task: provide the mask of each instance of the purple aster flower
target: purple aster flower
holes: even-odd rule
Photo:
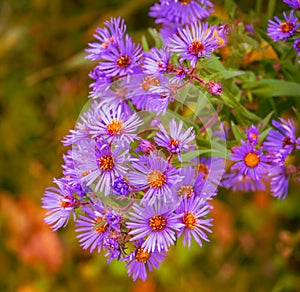
[[[280,117],[280,122],[279,122],[275,120],[272,121],[272,125],[277,129],[275,130],[270,130],[266,138],[266,141],[263,143],[264,149],[271,153],[275,153],[279,152],[285,154],[289,154],[295,149],[296,141],[296,128],[292,120],[288,119],[287,121],[281,118]]]
[[[183,123],[180,119],[179,125],[173,118],[169,123],[169,134],[163,125],[159,123],[158,128],[161,132],[156,132],[156,137],[154,137],[154,141],[160,146],[164,147],[172,154],[170,155],[176,154],[181,162],[182,161],[181,156],[182,151],[189,151],[195,146],[194,143],[190,143],[195,139],[195,134],[192,126],[184,131],[183,128]]]
[[[150,8],[149,16],[156,18],[155,23],[173,23],[179,26],[185,25],[186,24],[190,24],[198,21],[209,16],[214,10],[209,8],[214,6],[210,1],[206,0],[182,0],[178,1],[174,0],[170,0],[168,4],[164,3],[156,4]]]
[[[83,140],[84,140],[88,139],[91,135],[90,134],[90,130],[88,126],[88,122],[95,114],[97,107],[99,107],[99,103],[96,101],[94,101],[91,106],[87,111],[80,115],[79,121],[77,121],[76,125],[74,130],[70,130],[70,134],[65,136],[62,142],[64,146],[69,146],[73,144],[75,144]]]
[[[115,179],[112,185],[113,190],[116,195],[121,196],[126,196],[131,192],[131,188],[128,183],[124,178],[119,177]]]
[[[135,151],[137,152],[141,152],[145,154],[149,154],[157,149],[156,148],[150,141],[149,141],[145,139],[142,139],[139,144],[139,145],[136,149]]]
[[[270,176],[271,180],[270,184],[271,192],[274,197],[276,197],[281,200],[285,199],[287,195],[288,191],[289,182],[289,178],[287,174],[287,169],[284,164],[282,165],[274,165],[269,171],[268,175]]]
[[[294,49],[296,50],[299,56],[300,56],[300,39],[299,38],[295,40],[293,44]]]
[[[86,50],[89,54],[87,58],[92,60],[101,59],[104,53],[108,51],[112,46],[116,47],[118,46],[118,42],[123,36],[126,30],[126,25],[124,24],[124,20],[120,18],[111,18],[110,21],[105,21],[104,23],[106,27],[102,28],[97,28],[94,37],[100,42],[89,43],[90,48]]]
[[[170,245],[174,245],[176,238],[176,231],[180,230],[180,228],[184,226],[179,220],[183,214],[181,213],[175,214],[173,208],[171,208],[165,204],[156,203],[143,207],[137,204],[134,204],[133,209],[134,212],[129,212],[129,222],[126,223],[127,228],[132,230],[128,233],[132,236],[131,241],[133,241],[146,238],[141,247],[145,249],[148,252],[155,252],[156,250],[159,252],[163,251],[167,251]]]
[[[255,149],[253,144],[247,143],[242,140],[242,145],[235,148],[234,153],[230,153],[231,159],[237,162],[230,168],[233,170],[238,169],[240,173],[249,177],[255,180],[259,180],[266,172],[270,167],[268,164],[269,160],[267,156],[263,154],[261,148],[257,150]]]
[[[204,184],[204,175],[201,173],[197,174],[195,168],[192,166],[188,166],[181,169],[179,174],[184,178],[180,182],[176,184],[175,189],[178,195],[182,198],[189,198],[192,196],[202,196],[202,191]]]
[[[78,199],[74,198],[73,193],[73,188],[70,187],[65,179],[54,179],[54,183],[56,183],[59,188],[51,187],[47,188],[42,199],[42,203],[43,203],[42,207],[48,210],[47,211],[45,221],[55,231],[61,227],[65,227],[68,223],[71,212],[75,218],[75,214],[74,210],[80,206],[80,203]]]
[[[173,193],[173,187],[181,178],[178,173],[178,170],[171,166],[168,161],[158,156],[152,151],[149,156],[142,156],[137,162],[133,162],[132,165],[135,170],[128,173],[129,182],[139,190],[146,190],[145,194],[141,201],[142,204],[153,204],[157,200],[161,200],[166,203],[170,203],[177,199],[177,195],[176,198]]]
[[[268,36],[272,38],[275,42],[280,40],[284,41],[286,40],[293,35],[299,26],[298,22],[297,24],[298,19],[293,15],[294,12],[293,9],[288,17],[284,11],[283,14],[285,20],[284,21],[280,20],[277,16],[274,17],[275,21],[273,20],[269,20],[268,28],[267,31]]]
[[[127,269],[128,267],[128,275],[132,277],[134,281],[138,278],[143,279],[141,280],[146,280],[147,276],[147,269],[151,272],[153,268],[158,268],[159,265],[166,256],[166,255],[167,254],[156,251],[153,252],[147,251],[143,248],[141,246],[143,242],[142,241],[138,241],[135,245],[136,249],[122,260],[126,262],[127,262],[126,267]]]
[[[256,145],[258,143],[259,133],[258,129],[253,125],[251,125],[249,129],[246,132],[247,139],[251,144]]]
[[[211,232],[210,226],[212,226],[212,219],[206,217],[209,213],[212,207],[204,200],[198,197],[192,196],[189,198],[184,198],[181,204],[176,210],[177,213],[181,214],[181,220],[184,225],[179,231],[178,236],[179,237],[184,233],[184,247],[187,242],[190,249],[192,236],[198,244],[202,247],[202,240],[209,241],[207,234],[204,232]]]
[[[111,77],[107,77],[105,72],[100,69],[99,66],[97,66],[89,73],[89,77],[95,80],[95,81],[90,84],[89,87],[92,89],[89,95],[89,98],[94,98],[92,99],[98,98],[102,96],[104,91],[107,90],[113,81],[113,78]]]
[[[206,86],[209,92],[214,95],[221,95],[221,94],[223,90],[223,88],[221,84],[217,82],[211,81],[210,81],[206,83]]]
[[[290,6],[291,8],[296,9],[300,9],[300,1],[298,0],[283,0],[283,2],[284,2]]]
[[[154,74],[162,74],[168,71],[169,63],[171,56],[171,55],[167,48],[158,49],[156,48],[152,48],[149,53],[145,56],[143,67],[145,73]]]
[[[91,253],[95,248],[98,248],[98,252],[100,252],[102,248],[104,239],[108,236],[109,232],[109,226],[107,223],[106,218],[104,213],[104,209],[99,201],[91,207],[84,206],[82,211],[86,215],[79,215],[76,221],[76,227],[75,231],[80,233],[77,237],[83,249],[88,249],[89,247]]]
[[[110,50],[103,54],[101,63],[99,63],[99,67],[108,77],[121,76],[134,73],[134,68],[138,66],[142,56],[142,53],[140,45],[135,45],[127,34],[124,41],[123,39],[119,40],[117,46],[110,47]]]
[[[128,116],[123,110],[120,106],[118,108],[110,107],[103,105],[99,107],[97,113],[89,121],[88,126],[91,130],[90,131],[94,139],[96,137],[100,137],[108,143],[117,143],[121,145],[129,144],[134,141],[137,137],[136,133],[139,126],[143,123],[136,113],[134,113]]]
[[[109,210],[105,212],[106,220],[108,224],[112,229],[119,230],[120,220],[121,222],[121,216],[117,214],[114,210]]]
[[[221,186],[225,188],[230,189],[231,188],[233,192],[240,191],[247,192],[251,191],[253,192],[259,190],[263,190],[267,189],[263,181],[267,181],[265,176],[260,177],[260,179],[256,180],[246,175],[242,174],[238,171],[231,171],[231,172],[224,175],[222,179]]]
[[[164,23],[164,24],[160,30],[159,31],[160,34],[164,45],[169,45],[171,41],[171,39],[170,39],[173,35],[177,33],[178,26],[176,24],[172,23]]]
[[[82,182],[89,186],[93,183],[95,183],[95,191],[103,192],[106,197],[110,192],[112,183],[116,177],[120,177],[124,173],[126,172],[127,168],[124,163],[129,161],[127,154],[128,150],[124,151],[123,147],[116,146],[112,149],[109,145],[101,141],[95,142],[91,141],[84,141],[80,144],[76,145],[77,148],[74,152],[74,159],[78,165],[78,172],[80,176]]]
[[[107,237],[105,237],[103,241],[103,247],[107,252],[104,257],[108,257],[108,263],[109,263],[114,259],[118,259],[120,258],[122,254],[121,253],[119,244],[117,240],[113,238]]]
[[[224,172],[225,164],[225,160],[221,158],[213,157],[202,157],[196,166],[196,173],[197,175],[201,174],[202,175],[202,179],[204,183],[201,193],[201,197],[208,199],[216,195],[217,189]]]
[[[170,90],[169,81],[165,76],[159,75],[138,74],[133,77],[135,78],[130,78],[130,82],[127,83],[126,87],[128,91],[127,97],[130,98],[134,106],[138,109],[149,111],[154,111],[158,113],[164,113],[168,106],[169,102],[174,100],[172,94]]]
[[[215,29],[208,27],[208,23],[197,22],[190,25],[184,28],[179,28],[178,33],[171,38],[172,43],[169,45],[174,53],[178,53],[182,57],[181,60],[189,60],[192,67],[196,67],[198,60],[202,57],[206,57],[219,47],[216,44],[216,40],[213,35]]]

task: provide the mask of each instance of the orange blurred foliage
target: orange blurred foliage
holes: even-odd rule
[[[44,213],[42,209],[29,199],[29,196],[22,196],[18,201],[12,198],[8,193],[2,192],[0,195],[0,209],[1,215],[4,219],[5,225],[4,231],[7,235],[6,245],[8,249],[15,253],[19,260],[28,265],[34,265],[39,264],[44,265],[49,272],[58,272],[62,264],[62,247],[57,234],[52,231],[43,221]]]

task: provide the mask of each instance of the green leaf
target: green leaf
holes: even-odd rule
[[[261,80],[247,83],[243,85],[243,89],[251,91],[252,94],[258,95],[262,97],[266,97],[291,96],[300,96],[300,84],[298,83],[288,81],[272,79],[263,79]]]
[[[147,39],[144,34],[143,36],[142,34],[141,41],[142,47],[144,51],[148,52],[149,51],[149,47]]]
[[[239,142],[244,139],[243,135],[242,134],[238,128],[232,120],[231,123],[231,128],[234,136],[236,140],[237,141]]]
[[[155,45],[158,49],[162,47],[163,43],[161,37],[161,36],[157,30],[153,28],[149,28],[148,30],[150,35],[151,35],[155,42]]]

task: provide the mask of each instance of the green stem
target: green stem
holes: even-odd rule
[[[261,14],[262,2],[262,0],[258,0],[256,1],[256,5],[255,9],[257,14]]]
[[[276,5],[276,0],[269,0],[267,10],[267,16],[269,19],[273,17]]]

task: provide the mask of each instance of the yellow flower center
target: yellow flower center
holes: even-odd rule
[[[191,198],[190,197],[194,190],[193,190],[192,186],[181,186],[178,191],[179,192],[177,192],[179,196],[184,197],[186,196],[187,198]]]
[[[136,250],[136,252],[135,259],[140,262],[142,263],[146,263],[150,256],[150,253],[146,251],[142,248],[141,247]]]
[[[100,169],[104,171],[108,171],[112,169],[114,167],[114,163],[113,159],[111,155],[107,155],[100,157],[98,160],[99,165]]]
[[[165,217],[160,215],[156,215],[151,218],[150,217],[149,224],[150,226],[153,231],[159,231],[163,230],[166,226],[166,224],[167,222]]]
[[[197,55],[203,51],[205,47],[204,46],[200,41],[196,40],[194,40],[190,46],[188,48],[189,53],[194,54],[192,55]]]
[[[280,24],[280,28],[281,32],[287,33],[291,31],[292,31],[293,27],[293,24],[290,22],[284,22]]]
[[[149,186],[153,188],[157,188],[161,187],[165,182],[166,184],[166,175],[161,172],[157,170],[153,170],[155,171],[150,172],[147,177],[148,182]]]
[[[124,125],[122,120],[112,119],[111,123],[107,125],[107,130],[110,135],[117,135],[121,134],[124,128]]]
[[[152,85],[153,86],[159,86],[160,84],[159,80],[155,77],[148,76],[144,78],[142,82],[142,88],[147,91],[149,91]]]
[[[124,56],[122,56],[117,59],[117,66],[121,68],[125,68],[129,66],[131,62],[131,59],[126,55]]]
[[[100,216],[96,218],[93,222],[94,227],[94,231],[97,233],[103,233],[107,230],[108,226],[105,221],[103,217]]]
[[[194,214],[192,213],[194,212],[185,212],[184,217],[183,215],[182,221],[185,225],[187,228],[194,229],[196,226],[196,218]]]
[[[255,153],[251,152],[249,152],[245,155],[244,160],[245,163],[248,167],[253,168],[255,167],[259,164],[260,160],[259,156]]]

